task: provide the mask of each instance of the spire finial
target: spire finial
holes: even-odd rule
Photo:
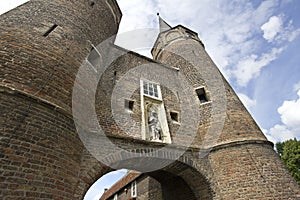
[[[159,19],[159,24],[160,32],[163,32],[172,28],[169,24],[164,21],[160,16],[158,12],[157,15]]]

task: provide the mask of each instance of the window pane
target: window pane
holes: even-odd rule
[[[144,81],[143,82],[143,91],[145,95],[147,95],[157,98],[159,98],[158,88],[160,86],[154,83],[151,83]]]

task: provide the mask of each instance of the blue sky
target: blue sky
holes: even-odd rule
[[[122,169],[120,170],[114,171],[104,175],[97,181],[92,185],[86,194],[84,198],[84,200],[99,200],[103,193],[105,188],[109,188],[122,177],[127,173],[127,171],[126,169]]]
[[[119,31],[121,33],[138,29],[158,27],[157,11],[172,27],[181,24],[198,33],[200,38],[205,45],[206,50],[230,83],[268,138],[273,142],[282,141],[295,137],[300,139],[300,58],[299,54],[300,46],[300,1],[296,0],[218,0],[150,0],[146,1],[136,0],[118,0],[123,15]],[[26,1],[14,0],[2,1],[0,3],[0,13]],[[131,50],[130,44],[139,40],[135,36],[132,41],[115,40],[117,44]],[[91,190],[91,195],[85,200],[92,200],[94,195],[103,190],[98,181],[95,188]],[[117,172],[110,178],[106,178],[105,184],[113,182],[114,177],[120,177],[124,175],[124,170],[119,173]],[[149,48],[154,43],[155,35],[151,34],[142,38],[147,40]],[[149,50],[144,49],[137,52],[150,57]]]

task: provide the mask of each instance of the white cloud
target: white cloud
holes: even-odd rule
[[[198,0],[163,0],[147,1],[131,0],[133,1],[117,0],[121,8],[124,15],[121,24],[120,31],[126,30],[131,30],[135,28],[154,27],[158,28],[156,12],[160,12],[161,16],[171,25],[176,25],[181,24],[199,33],[199,37],[204,43],[207,51],[221,71],[230,82],[236,80],[238,85],[245,86],[253,79],[260,75],[262,68],[277,58],[279,54],[283,49],[283,45],[282,41],[292,41],[300,34],[300,30],[293,27],[292,23],[283,13],[277,14],[280,4],[279,0],[268,0],[260,1],[257,6],[250,0],[246,0],[239,2],[228,0],[214,0],[216,1],[203,0],[200,7]],[[272,41],[271,51],[267,50],[266,40]],[[138,42],[137,37],[132,37],[132,41]],[[264,39],[261,35],[261,26],[264,32]]]
[[[250,109],[253,108],[256,104],[256,100],[250,98],[246,95],[242,93],[239,93],[237,94],[242,102],[248,110],[252,110]]]
[[[1,2],[0,0],[0,14],[2,14],[22,4],[30,0],[12,0],[6,1],[2,0]]]
[[[253,19],[256,23],[254,24],[261,25],[267,19],[271,16],[273,15],[274,11],[279,4],[278,0],[264,0],[266,1],[261,1],[261,3],[258,7],[258,8],[254,10],[253,15]],[[250,0],[249,2],[251,2]]]
[[[131,30],[135,28],[154,27],[158,28],[156,12],[160,12],[161,16],[170,24],[174,26],[181,24],[199,33],[199,37],[204,43],[207,51],[210,55],[221,71],[229,81],[236,80],[240,86],[247,86],[250,80],[260,75],[261,69],[277,58],[280,52],[283,50],[282,45],[272,46],[273,50],[268,52],[265,47],[266,40],[261,37],[261,26],[264,30],[264,37],[271,41],[292,41],[300,34],[300,30],[294,28],[291,21],[286,25],[284,19],[284,14],[276,15],[277,10],[280,5],[278,0],[265,0],[256,5],[251,0],[245,0],[238,3],[230,0],[214,0],[216,1],[203,0],[200,7],[198,0],[159,0],[142,2],[138,0],[127,1],[123,0],[117,0],[120,6],[124,15],[120,27],[120,32]],[[132,37],[131,41],[138,42],[137,37]]]
[[[279,125],[277,124],[269,130],[266,135],[268,139],[274,143],[284,141],[296,137],[296,134],[289,129],[284,125]]]
[[[287,127],[297,131],[299,131],[299,135],[300,133],[300,91],[299,89],[297,93],[298,95],[298,99],[296,100],[284,101],[282,105],[278,108],[278,112],[281,116],[281,120]]]
[[[293,25],[293,21],[291,19],[288,24],[277,37],[277,41],[281,42],[283,41],[287,41],[291,42],[295,39],[297,38],[300,33],[300,28],[296,29],[295,29]]]
[[[262,25],[261,28],[264,34],[263,35],[264,39],[265,39],[269,42],[274,42],[274,41],[278,42],[282,42],[287,41],[291,42],[295,39],[297,38],[300,33],[300,29],[295,29],[293,25],[293,21],[291,19],[284,27],[284,20],[283,22],[284,15],[279,15],[281,16],[272,16],[269,20],[269,21]]]
[[[280,17],[276,16],[273,16],[269,19],[270,20],[261,26],[261,30],[264,32],[263,37],[269,42],[273,41],[273,40],[277,34],[281,31],[282,27],[282,21]]]
[[[294,138],[300,138],[300,90],[298,90],[297,95],[298,95],[298,99],[294,100],[288,100],[284,101],[282,105],[278,108],[278,112],[280,115],[282,124],[277,124],[272,128],[268,131],[267,135],[269,139],[276,142],[283,141]]]
[[[297,92],[299,89],[300,91],[300,80],[298,83],[294,84],[293,89],[293,90]]]
[[[283,48],[274,48],[270,51],[272,52],[262,54],[260,57],[258,55],[254,54],[251,55],[238,62],[236,68],[233,72],[237,80],[237,83],[241,86],[246,86],[250,80],[256,77],[260,74],[261,69],[269,64],[278,57],[278,55],[285,49]]]

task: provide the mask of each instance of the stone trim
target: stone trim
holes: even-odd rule
[[[215,152],[219,150],[229,148],[243,145],[252,144],[269,145],[272,147],[274,147],[274,144],[271,142],[267,140],[245,140],[243,141],[236,141],[223,144],[219,144],[219,145],[213,147],[211,151],[211,152]]]
[[[4,93],[12,95],[21,96],[34,102],[42,105],[49,108],[49,109],[58,111],[60,113],[71,119],[73,119],[73,116],[68,111],[61,107],[55,104],[54,103],[41,98],[27,92],[19,90],[20,89],[13,88],[7,85],[1,85],[0,83],[0,93]]]

